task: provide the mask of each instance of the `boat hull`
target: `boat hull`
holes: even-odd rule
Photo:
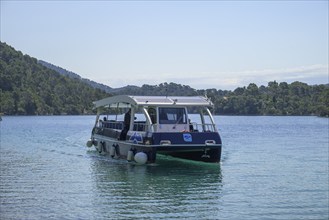
[[[168,155],[175,157],[192,160],[198,161],[211,162],[220,162],[222,145],[220,136],[219,136],[218,132],[169,132],[165,133],[152,133],[152,143],[162,145],[157,148],[157,152],[161,154]]]
[[[129,141],[121,141],[116,138],[101,135],[93,134],[93,144],[99,153],[106,155],[107,154],[114,158],[118,158],[130,160],[128,156],[130,150],[134,155],[139,152],[142,152],[146,154],[148,163],[156,163],[156,154],[168,155],[174,157],[191,160],[215,163],[220,162],[221,154],[221,141],[219,135],[216,133],[210,133],[207,135],[202,135],[202,138],[195,138],[199,135],[191,135],[192,139],[187,141],[180,137],[183,135],[179,133],[178,134],[154,135],[150,138],[148,144],[136,143]]]
[[[157,154],[167,155],[178,158],[205,162],[212,163],[216,163],[220,162],[221,154],[221,146],[218,146],[218,147],[210,149],[211,148],[203,147],[191,149],[185,149],[189,147],[181,148],[176,148],[174,151],[171,146],[169,150],[161,148],[157,149]]]

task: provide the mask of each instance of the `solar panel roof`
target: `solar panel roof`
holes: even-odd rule
[[[96,108],[103,106],[120,107],[127,107],[128,105],[137,106],[174,106],[172,105],[179,106],[212,106],[213,104],[207,97],[199,96],[136,96],[122,95],[114,96],[93,102]]]

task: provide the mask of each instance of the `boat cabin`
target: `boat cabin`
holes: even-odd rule
[[[142,132],[213,132],[217,131],[213,118],[208,107],[213,106],[212,102],[204,97],[199,96],[195,97],[141,96],[123,96],[110,97],[93,103],[98,110],[98,127],[120,130],[126,129],[131,132],[135,131]],[[195,117],[197,113],[199,117]]]

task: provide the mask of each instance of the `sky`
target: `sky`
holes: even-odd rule
[[[131,85],[143,86],[143,84],[156,85],[167,81],[190,86],[196,89],[208,89],[212,88],[233,90],[253,83],[266,86],[269,81],[288,82],[300,81],[310,84],[328,84],[328,1],[178,1],[17,1],[1,0],[0,41],[6,43],[25,54],[51,63],[78,74],[82,77],[116,88]]]

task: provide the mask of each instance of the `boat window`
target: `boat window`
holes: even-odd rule
[[[185,108],[161,108],[163,107],[159,108],[159,120],[160,124],[186,124],[187,122],[187,118]]]

